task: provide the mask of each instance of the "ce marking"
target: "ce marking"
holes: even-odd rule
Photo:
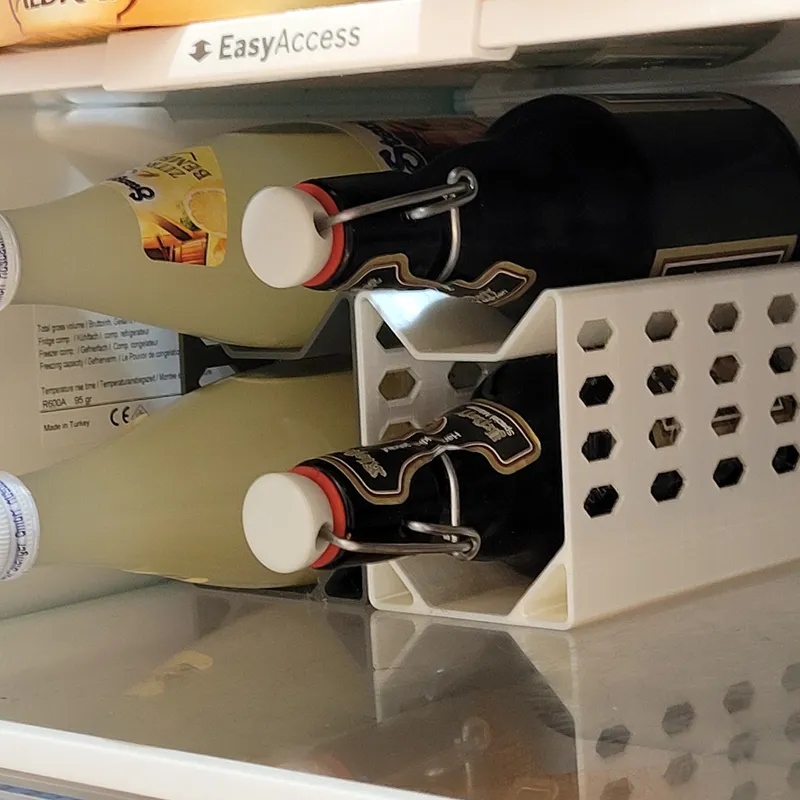
[[[118,427],[129,424],[131,420],[130,416],[131,406],[127,405],[123,407],[114,407],[110,413],[110,422],[114,427]]]

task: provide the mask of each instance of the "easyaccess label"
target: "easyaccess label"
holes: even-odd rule
[[[179,32],[154,30],[135,33],[135,43],[124,36],[114,37],[109,41],[105,87],[109,89],[154,89],[284,79],[353,71],[379,66],[383,68],[407,66],[420,51],[420,0],[381,0],[381,2],[324,7],[267,15],[189,25]]]

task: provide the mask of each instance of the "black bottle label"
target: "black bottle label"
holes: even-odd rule
[[[589,96],[592,101],[607,108],[616,114],[627,113],[682,112],[697,110],[746,110],[752,108],[752,104],[737,96],[723,93],[706,93],[662,94],[599,94]]]
[[[773,265],[790,261],[794,253],[798,237],[790,235],[747,240],[742,240],[681,247],[666,248],[657,250],[651,272],[651,277],[688,274],[694,272],[723,270],[746,267]]]
[[[407,500],[412,476],[422,467],[446,451],[467,450],[482,454],[497,472],[510,475],[535,461],[541,453],[540,441],[523,418],[503,406],[486,400],[475,400],[455,408],[423,429],[414,431],[402,438],[387,443],[330,454],[321,459],[337,469],[367,501],[376,504],[398,504]]]
[[[502,261],[493,265],[474,281],[456,280],[446,283],[420,278],[412,274],[407,256],[402,253],[373,258],[356,271],[342,289],[351,290],[366,290],[392,288],[436,289],[457,297],[461,297],[486,305],[498,307],[516,299],[523,294],[536,282],[536,270],[526,269],[512,262]]]

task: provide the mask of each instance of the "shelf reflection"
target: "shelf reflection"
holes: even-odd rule
[[[800,571],[797,567],[568,633],[483,625],[369,611],[362,603],[215,591],[176,585],[157,586],[0,622],[0,718],[148,745],[242,760],[468,800],[620,800],[652,798],[756,800],[800,796],[800,640],[795,605],[800,593]]]

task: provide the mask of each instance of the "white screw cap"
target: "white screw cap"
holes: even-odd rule
[[[0,310],[6,308],[13,300],[19,287],[21,262],[19,246],[13,229],[6,218],[0,215]]]
[[[288,574],[308,568],[323,554],[329,544],[319,537],[320,529],[325,525],[333,526],[333,514],[328,500],[322,489],[309,478],[293,473],[275,473],[262,476],[253,483],[246,495],[243,508],[243,524],[246,540],[252,552],[263,565],[277,573]]]
[[[328,215],[322,205],[307,192],[289,187],[268,187],[255,194],[250,200],[244,211],[241,233],[244,255],[251,269],[260,280],[274,288],[287,288],[301,285],[316,276],[329,260],[332,250],[332,235],[330,229],[320,233],[315,222],[317,218],[327,219]]]
[[[5,472],[0,472],[0,581],[13,579],[21,576],[33,566],[38,551],[40,527],[38,512],[33,497],[25,485],[17,477]]]

